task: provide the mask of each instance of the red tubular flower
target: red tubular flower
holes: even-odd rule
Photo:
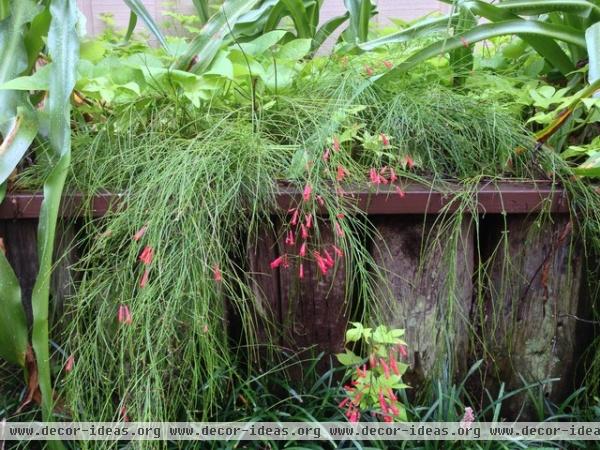
[[[389,145],[389,139],[384,133],[380,133],[380,138],[384,147],[390,146]]]
[[[118,312],[118,322],[124,324],[130,325],[132,322],[132,316],[128,306],[126,305],[121,304],[119,307]]]
[[[153,259],[154,253],[153,248],[150,246],[145,246],[141,253],[139,257],[139,259],[142,263],[146,265],[150,265]]]
[[[295,239],[293,231],[289,230],[285,240],[285,244],[291,246],[293,246],[295,243]]]
[[[389,398],[391,399],[392,403],[392,404],[397,401],[397,397],[396,396],[391,388],[387,388],[387,393]]]
[[[370,369],[373,369],[377,367],[377,361],[374,354],[370,354],[369,359]]]
[[[380,358],[380,363],[384,371],[384,374],[386,379],[390,377],[390,371],[389,367],[383,358]]]
[[[305,224],[307,229],[310,229],[312,226],[312,219],[313,217],[311,213],[308,213],[305,218]]]
[[[328,148],[326,148],[323,154],[323,159],[326,163],[329,160],[330,156],[330,149]]]
[[[146,232],[148,228],[148,226],[146,225],[144,225],[134,234],[133,239],[136,242],[140,240]]]
[[[341,249],[334,245],[331,246],[333,250],[337,257],[343,257],[343,253]]]
[[[303,263],[300,263],[299,270],[299,278],[302,279],[304,278],[304,267]]]
[[[340,150],[340,142],[338,137],[336,136],[334,136],[333,139],[333,149],[336,153],[337,152]]]
[[[323,252],[325,256],[325,262],[329,268],[332,268],[335,264],[335,263],[330,253],[326,250],[323,251]]]
[[[324,202],[323,198],[319,195],[317,195],[316,198],[317,202],[321,207],[324,206]]]
[[[130,420],[127,413],[127,409],[125,405],[123,405],[119,410],[119,415],[121,419],[125,422],[129,422]]]
[[[349,420],[351,423],[355,423],[359,422],[360,418],[360,414],[358,410],[355,410],[352,415],[349,419]]]
[[[343,230],[338,222],[335,222],[335,225],[334,225],[336,233],[339,237],[343,237],[344,235],[344,234]]]
[[[149,278],[149,270],[147,269],[145,269],[140,280],[139,286],[141,287],[139,288],[143,288],[147,285]]]
[[[314,251],[313,254],[314,257],[317,265],[323,275],[326,275],[329,269],[329,267],[326,262],[326,260],[322,257],[318,251]]]
[[[351,398],[347,397],[343,399],[338,405],[339,408],[344,408],[346,404],[351,400],[349,399]]]
[[[307,247],[307,243],[305,242],[303,242],[300,248],[299,252],[299,256],[304,257],[306,255]]]
[[[387,415],[385,415],[383,419],[385,420],[383,421],[387,423],[391,423],[393,422],[393,418],[391,416]]]
[[[66,373],[67,373],[71,372],[74,366],[74,361],[75,363],[74,356],[72,355],[73,354],[69,355],[65,363],[64,369]]]
[[[220,269],[218,265],[214,265],[213,268],[213,276],[215,281],[220,282],[222,281],[222,274]]]
[[[391,411],[394,416],[398,416],[399,415],[399,411],[398,409],[395,405],[391,404],[390,406],[389,404],[389,411]]]
[[[405,162],[408,168],[411,169],[414,167],[414,161],[412,157],[408,155],[404,157]]]
[[[369,171],[369,174],[370,182],[374,184],[378,184],[380,183],[380,179],[375,168],[371,168]]]
[[[288,265],[287,256],[288,255],[284,254],[271,261],[270,266],[271,269],[275,269],[282,265],[283,265],[284,268],[289,266]]]
[[[300,225],[301,231],[301,238],[305,240],[309,238],[309,234],[308,230],[304,224],[302,224]]]
[[[373,73],[373,69],[370,66],[366,65],[365,66],[365,72],[367,76],[372,76],[374,72]]]
[[[401,197],[399,198],[404,198],[405,196],[405,192],[398,186],[396,186],[396,190],[397,194]]]
[[[297,224],[299,215],[299,212],[297,208],[294,208],[289,211],[289,212],[293,212],[291,222],[290,220],[290,224],[294,226]]]
[[[310,200],[311,195],[312,191],[312,187],[308,184],[307,184],[304,189],[303,194],[303,200],[306,202]]]
[[[394,357],[390,357],[389,363],[390,367],[395,375],[400,375],[399,369],[398,368],[397,363]]]
[[[403,358],[407,358],[408,356],[408,352],[406,348],[406,346],[402,345],[398,345],[398,347],[397,347],[400,354]]]
[[[357,376],[358,378],[362,378],[366,376],[366,367],[364,364],[362,367],[358,367],[356,368],[357,372]]]
[[[381,390],[380,390],[378,394],[379,403],[382,410],[384,414],[387,414],[388,410],[388,407],[383,394]]]
[[[398,178],[393,168],[391,166],[390,168],[390,182],[393,184]]]
[[[391,69],[393,68],[393,64],[392,62],[388,60],[384,60],[383,63],[383,64],[387,69]]]
[[[343,180],[348,173],[346,169],[341,165],[338,165],[337,169],[336,180],[339,182],[343,181]]]

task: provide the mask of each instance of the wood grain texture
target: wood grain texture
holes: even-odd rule
[[[298,254],[300,242],[294,247],[285,246],[282,241],[283,227],[276,222],[277,232],[265,228],[256,239],[249,240],[251,244],[247,250],[251,278],[255,295],[258,300],[257,313],[259,342],[264,343],[272,342],[281,347],[284,353],[300,353],[300,358],[311,358],[323,352],[328,356],[319,362],[321,371],[329,369],[329,357],[342,351],[344,346],[344,339],[348,321],[346,297],[346,269],[343,259],[337,259],[335,267],[326,276],[322,275],[310,258],[303,259],[304,271],[304,279],[299,279],[299,259],[290,257],[290,267],[271,269],[270,264],[274,259],[284,254],[294,255]],[[334,240],[330,227],[321,224],[319,230],[319,242],[322,248],[330,247]],[[303,365],[298,365],[288,371],[292,379],[301,380]],[[262,355],[267,356],[263,350]]]
[[[344,347],[344,339],[347,326],[346,279],[346,270],[344,258],[336,258],[335,267],[329,271],[327,275],[322,275],[312,259],[304,259],[304,279],[299,278],[299,264],[292,260],[289,269],[279,269],[281,302],[281,326],[283,331],[282,345],[294,351],[306,351],[314,347],[312,354],[323,352],[330,355],[341,352]],[[319,224],[319,250],[330,248],[335,240],[330,226]],[[291,252],[280,240],[279,245],[279,253]],[[298,248],[294,248],[291,253],[298,254]],[[323,360],[324,365],[328,362]]]
[[[270,262],[277,257],[278,252],[275,232],[269,228],[263,228],[258,236],[249,239],[247,251],[249,270],[249,275],[256,301],[254,308],[257,325],[257,338],[261,344],[269,342],[281,343],[281,330],[277,325],[281,319],[280,293],[279,278],[278,274],[269,268]]]
[[[444,230],[431,219],[424,221],[422,216],[398,216],[394,217],[376,216],[372,221],[380,235],[374,240],[373,253],[375,260],[384,270],[388,280],[389,290],[382,288],[379,301],[387,301],[387,325],[405,329],[405,337],[408,347],[410,370],[405,377],[413,387],[445,372],[449,372],[451,378],[458,379],[466,370],[468,342],[467,323],[472,301],[474,256],[474,243],[470,220],[464,219],[456,236],[436,235]],[[448,259],[451,253],[456,253],[456,260]],[[429,236],[433,238],[434,244],[429,246]],[[449,275],[455,270],[455,280]]]
[[[585,347],[588,325],[577,320],[576,316],[586,319],[587,308],[581,304],[580,291],[582,268],[582,256],[579,248],[572,243],[571,224],[567,215],[559,215],[540,223],[524,215],[506,216],[506,232],[503,218],[497,216],[491,217],[484,222],[485,238],[482,243],[482,258],[492,257],[492,263],[488,271],[489,281],[484,304],[478,320],[487,350],[477,355],[484,358],[490,370],[492,388],[497,388],[500,380],[507,383],[506,390],[520,388],[524,383],[537,382],[560,377],[560,381],[543,386],[544,395],[558,403],[576,388],[575,373],[576,365]],[[507,414],[515,417],[525,399],[525,395],[512,398],[506,405]],[[524,409],[524,419],[533,417],[531,410]]]

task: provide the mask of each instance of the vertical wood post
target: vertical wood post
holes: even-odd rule
[[[474,255],[473,234],[470,219],[465,217],[457,230],[445,234],[442,222],[437,224],[430,218],[424,219],[421,215],[409,216],[381,216],[372,218],[379,235],[374,241],[373,255],[376,261],[383,269],[389,283],[389,292],[383,289],[381,295],[384,302],[390,295],[388,325],[405,329],[405,337],[408,347],[410,370],[405,377],[414,387],[433,377],[443,376],[455,379],[464,373],[467,361],[468,335],[468,317],[472,302]]]
[[[545,396],[558,403],[578,387],[574,379],[576,364],[585,347],[581,345],[582,331],[588,326],[577,319],[586,314],[580,303],[580,290],[582,266],[581,252],[573,242],[572,226],[568,215],[556,215],[537,221],[535,217],[520,215],[510,215],[503,219],[500,215],[487,219],[482,227],[487,238],[482,242],[482,258],[492,258],[488,273],[489,279],[483,307],[479,315],[479,323],[485,346],[481,354],[485,359],[497,386],[500,381],[505,382],[507,390],[517,389],[527,383],[540,382],[553,378],[561,378],[556,382],[542,386]],[[507,414],[515,417],[526,398],[524,394],[513,398],[506,405]],[[526,409],[522,417],[527,418],[529,413]]]

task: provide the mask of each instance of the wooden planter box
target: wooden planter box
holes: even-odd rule
[[[558,401],[573,391],[576,364],[591,337],[590,325],[580,319],[589,319],[589,300],[580,294],[583,257],[571,242],[572,231],[566,194],[561,188],[544,182],[534,183],[506,182],[480,185],[478,196],[479,230],[476,234],[472,216],[462,216],[458,234],[440,240],[426,252],[421,252],[424,237],[440,231],[437,215],[452,198],[452,189],[442,193],[413,183],[406,187],[404,198],[384,188],[374,192],[354,191],[357,204],[367,212],[379,234],[372,242],[372,254],[388,276],[390,291],[382,288],[381,297],[372,301],[388,301],[387,324],[406,329],[411,369],[408,377],[413,386],[433,376],[449,376],[460,380],[472,363],[482,358],[488,371],[485,386],[493,388],[502,379],[510,389],[522,386],[522,380],[540,381],[558,377],[561,381],[545,386],[547,396]],[[322,279],[309,265],[301,286],[294,272],[270,270],[269,263],[283,250],[275,235],[264,232],[255,248],[248,249],[249,267],[254,276],[256,290],[276,321],[275,334],[280,345],[296,350],[309,347],[329,353],[341,352],[348,320],[345,281],[347,268],[338,266],[334,275]],[[37,219],[42,198],[41,194],[11,193],[0,206],[0,231],[8,256],[20,279],[25,298],[29,298],[37,269],[36,236]],[[71,288],[69,267],[78,257],[72,252],[59,262],[54,278],[55,301],[60,303]],[[286,209],[298,203],[301,193],[289,188],[282,188],[277,200],[280,207]],[[103,195],[93,200],[93,215],[102,216],[119,196]],[[74,216],[82,200],[81,196],[69,196],[63,203],[63,216]],[[449,245],[457,249],[456,271],[449,271],[444,255]],[[77,229],[64,225],[60,248],[65,249]],[[548,218],[532,227],[534,220],[542,210],[549,212]],[[334,238],[326,231],[320,235],[325,244]],[[470,339],[474,331],[483,338]],[[485,268],[478,261],[489,261]],[[526,236],[529,245],[522,245]],[[510,276],[510,283],[501,283]]]

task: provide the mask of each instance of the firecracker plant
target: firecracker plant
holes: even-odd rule
[[[399,329],[391,329],[383,325],[374,328],[364,327],[361,323],[353,322],[352,327],[347,330],[345,340],[347,346],[362,347],[365,357],[346,347],[345,353],[338,354],[337,358],[340,363],[348,368],[350,375],[350,382],[344,386],[345,396],[339,403],[339,407],[345,409],[345,414],[350,422],[358,422],[366,414],[386,422],[407,421],[406,407],[398,400],[398,392],[410,387],[402,381],[402,377],[409,366],[405,362],[408,356],[407,345],[402,338],[405,330]]]

